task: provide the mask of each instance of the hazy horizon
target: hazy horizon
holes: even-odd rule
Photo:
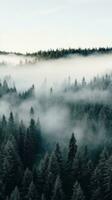
[[[19,0],[12,0],[9,5],[9,1],[5,0],[4,1],[0,0],[0,17],[1,21],[0,38],[1,50],[9,51],[26,52],[31,52],[35,51],[42,50],[61,48],[81,48],[104,47],[111,46],[112,39],[111,38],[112,29],[110,25],[112,20],[111,8],[112,4],[111,0],[77,0],[59,0],[55,1],[49,0],[44,1],[34,0],[25,1]]]

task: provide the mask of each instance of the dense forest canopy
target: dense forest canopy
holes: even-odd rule
[[[27,91],[19,92],[14,85],[11,87],[7,80],[1,81],[0,86],[0,102],[2,106],[0,109],[0,199],[19,200],[70,200],[111,200],[112,178],[111,166],[112,162],[112,78],[112,74],[107,74],[102,77],[95,77],[88,82],[83,77],[81,82],[76,81],[78,80],[71,81],[70,77],[68,78],[58,91],[51,87],[42,93],[38,92],[33,84]]]
[[[7,55],[1,55],[0,60],[7,59],[0,66],[0,157],[0,200],[111,200],[112,198],[112,132],[112,84],[111,61],[111,55],[102,56],[102,49],[88,53],[80,50],[80,53],[75,53],[79,50],[70,50],[57,51],[56,55],[56,51],[38,52],[38,55],[11,55],[7,53]],[[36,61],[39,54],[44,61]],[[72,53],[81,55],[79,56],[69,57]],[[81,56],[91,54],[95,54],[91,56]],[[110,53],[111,49],[104,51]],[[63,59],[66,55],[68,59]],[[60,54],[62,59],[53,59],[60,58]],[[53,58],[52,60],[44,60]]]

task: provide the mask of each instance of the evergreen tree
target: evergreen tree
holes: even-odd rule
[[[37,154],[40,149],[41,139],[41,138],[40,124],[39,123],[38,128],[37,126],[34,119],[31,119],[29,129],[29,136],[32,138],[30,138],[32,143],[34,154]]]
[[[49,162],[48,169],[48,173],[51,172],[52,172],[52,175],[53,173],[55,180],[60,171],[59,168],[60,170],[59,165],[59,163],[58,163],[56,155],[54,151],[53,152],[50,157]]]
[[[55,180],[54,175],[53,173],[49,171],[47,178],[47,179],[44,192],[44,196],[46,200],[51,200],[51,198],[53,194],[53,189]]]
[[[13,114],[11,111],[8,122],[8,129],[10,134],[14,136],[16,136],[16,128]]]
[[[85,200],[85,198],[82,190],[79,183],[77,182],[76,182],[73,188],[73,192],[72,199],[70,200]]]
[[[30,116],[33,117],[34,117],[34,109],[35,108],[31,107],[30,112]]]
[[[76,140],[74,134],[75,133],[73,133],[69,143],[68,157],[67,162],[65,166],[64,182],[64,190],[68,199],[70,198],[72,193],[73,181],[74,181],[73,178],[73,163],[75,159],[77,151],[77,147]]]
[[[39,171],[40,177],[38,177],[38,180],[36,186],[37,184],[37,189],[38,187],[41,195],[43,192],[44,192],[47,179],[48,173],[49,160],[49,156],[47,153],[44,157],[44,158],[41,162],[39,167]]]
[[[76,140],[74,134],[75,133],[73,133],[69,143],[69,147],[68,158],[68,162],[71,163],[72,163],[75,157],[77,151],[77,147]]]
[[[27,168],[25,171],[22,183],[22,198],[23,200],[27,200],[27,196],[29,191],[30,184],[31,184],[33,180],[33,176],[31,171]]]
[[[17,149],[15,148],[16,144],[14,142],[15,140],[12,139],[12,141],[10,140],[8,140],[4,148],[3,166],[3,178],[5,187],[6,195],[9,195],[11,191],[15,188],[15,186],[20,184],[21,179],[22,175],[22,166],[19,156],[17,152]],[[12,142],[13,141],[13,144]]]
[[[18,188],[19,187],[15,187],[15,188],[12,192],[10,197],[9,200],[20,200],[21,198],[20,199],[20,194]]]
[[[60,177],[63,177],[63,161],[61,152],[59,144],[58,143],[56,144],[55,153],[59,167],[59,171]]]
[[[62,188],[60,177],[58,176],[56,180],[53,192],[52,200],[64,200],[64,194]]]
[[[0,135],[1,139],[0,142],[2,143],[8,139],[8,134],[9,134],[7,130],[7,121],[5,115],[3,115],[1,123],[1,128]]]
[[[25,146],[24,142],[25,144],[25,139],[26,131],[25,127],[22,121],[21,120],[21,124],[20,124],[18,133],[17,138],[18,151],[22,162],[25,168],[24,152],[24,144]]]
[[[102,200],[102,196],[101,192],[100,187],[99,187],[95,189],[92,194],[91,200]]]
[[[43,195],[42,193],[41,200],[46,200],[44,193]]]
[[[93,167],[92,162],[93,161],[89,160],[89,155],[87,146],[86,145],[82,151],[81,150],[80,157],[80,174],[78,178],[81,186],[83,190],[84,194],[85,194],[87,199],[90,199],[90,192],[91,194],[90,187],[90,181],[93,170]]]
[[[33,182],[30,183],[32,184],[30,184],[27,198],[29,200],[37,200],[38,198],[38,197],[37,193],[36,188]]]
[[[91,180],[92,185],[92,189],[93,193],[92,191],[93,197],[94,195],[95,190],[101,197],[102,200],[103,200],[107,199],[104,197],[108,195],[107,194],[109,191],[109,176],[110,178],[109,174],[107,162],[108,155],[106,150],[104,149],[101,154],[100,157],[99,162],[96,168],[92,177],[92,182]],[[100,192],[100,194],[99,194],[99,190]]]
[[[0,176],[0,200],[4,200],[5,199],[5,195],[4,184]]]
[[[31,169],[32,169],[35,159],[35,155],[34,148],[36,148],[32,145],[34,145],[33,140],[33,138],[31,137],[29,129],[27,129],[27,130],[24,141],[24,164],[26,169],[27,167]]]

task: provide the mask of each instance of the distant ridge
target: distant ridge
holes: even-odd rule
[[[52,49],[45,51],[39,51],[30,53],[26,53],[12,52],[0,51],[0,55],[6,55],[13,54],[19,56],[27,56],[36,57],[40,59],[47,59],[45,60],[52,59],[57,59],[67,57],[71,55],[76,55],[87,56],[97,54],[108,54],[112,53],[112,48],[106,47],[108,48],[104,48],[103,47],[99,48],[90,48],[92,49],[88,48],[83,49],[81,48],[75,49],[71,48],[67,49],[58,49],[54,50]]]

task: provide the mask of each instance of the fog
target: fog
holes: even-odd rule
[[[112,106],[112,95],[110,90],[104,90],[97,88],[93,90],[87,87],[74,92],[70,91],[64,92],[62,89],[70,84],[74,84],[75,79],[77,79],[79,83],[82,82],[82,78],[85,77],[88,82],[92,80],[94,76],[101,77],[106,74],[111,74],[112,66],[112,55],[98,56],[100,55],[86,57],[78,56],[71,57],[63,59],[42,61],[37,60],[34,63],[34,58],[27,58],[23,56],[7,55],[9,56],[0,56],[0,60],[1,64],[0,69],[0,77],[2,81],[5,78],[10,86],[15,85],[18,91],[21,92],[27,90],[33,83],[35,86],[35,91],[33,95],[27,99],[17,104],[17,98],[15,95],[11,95],[7,94],[0,98],[0,115],[1,118],[4,113],[7,117],[12,110],[14,114],[19,121],[23,120],[25,124],[28,124],[31,118],[32,117],[37,121],[39,118],[41,125],[42,133],[46,136],[52,137],[52,140],[57,138],[63,141],[70,136],[72,132],[75,132],[76,137],[79,142],[84,142],[86,139],[86,143],[92,144],[99,144],[105,140],[106,129],[102,124],[94,120],[94,125],[97,130],[97,140],[94,132],[88,123],[88,113],[83,113],[81,117],[77,117],[79,111],[75,111],[71,114],[71,105],[73,106],[78,104],[81,105],[88,103],[92,105],[99,104],[108,105]],[[32,106],[34,109],[34,115],[32,116],[30,114],[30,109]],[[52,95],[49,89],[52,87]],[[72,115],[74,113],[74,118]],[[6,63],[5,65],[2,63]]]
[[[17,86],[18,90],[23,90],[29,87],[33,84],[39,89],[44,84],[49,87],[56,87],[60,86],[60,83],[67,81],[67,78],[70,77],[70,81],[74,81],[77,77],[78,81],[82,81],[82,77],[86,77],[86,81],[90,80],[93,76],[100,76],[106,73],[107,73],[111,72],[112,68],[112,55],[106,55],[100,56],[102,55],[90,56],[86,57],[80,56],[72,56],[68,58],[55,60],[45,61],[38,61],[38,59],[35,63],[35,58],[23,57],[24,56],[6,55],[5,56],[1,55],[0,58],[0,64],[1,62],[0,71],[0,75],[1,79],[7,76],[11,76],[13,81],[16,83],[16,88]],[[3,63],[8,63],[4,66]],[[33,64],[30,63],[32,62]]]

